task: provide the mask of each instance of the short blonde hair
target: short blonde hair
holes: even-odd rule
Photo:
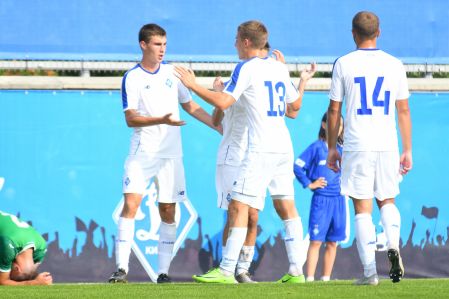
[[[371,39],[376,37],[379,31],[379,18],[374,13],[366,11],[361,11],[355,15],[352,21],[352,28],[355,33],[364,39]]]
[[[243,23],[239,25],[238,30],[238,34],[241,39],[247,39],[252,43],[252,48],[257,49],[261,49],[267,44],[268,36],[268,31],[264,24],[258,21],[251,20],[253,21],[248,21]]]

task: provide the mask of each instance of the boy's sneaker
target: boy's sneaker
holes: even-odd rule
[[[256,281],[252,280],[250,273],[247,272],[243,272],[238,275],[235,276],[235,280],[236,279],[238,283],[257,283]]]
[[[282,278],[277,281],[277,283],[305,283],[305,277],[304,275],[294,276],[287,273]]]
[[[117,271],[112,274],[108,281],[110,283],[127,283],[127,274],[125,270],[121,268],[120,267]]]
[[[368,277],[363,276],[363,277],[359,279],[354,282],[354,285],[370,285],[377,286],[379,283],[378,275],[376,274],[374,274]]]
[[[393,283],[401,282],[400,281],[404,274],[404,270],[401,257],[399,253],[400,252],[395,249],[389,249],[388,252],[388,258],[390,262],[391,266],[389,274],[389,276]]]
[[[204,274],[202,275],[193,275],[192,277],[196,282],[205,283],[217,283],[229,284],[233,284],[237,283],[233,275],[226,276],[221,272],[219,267],[215,268],[213,268]]]
[[[158,276],[157,281],[158,284],[163,283],[170,283],[172,282],[170,277],[166,274],[163,273]]]

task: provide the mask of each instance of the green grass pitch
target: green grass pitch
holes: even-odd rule
[[[449,279],[406,279],[399,283],[394,284],[383,278],[378,286],[353,286],[351,281],[316,282],[296,285],[269,283],[230,285],[186,283],[178,283],[159,285],[151,283],[107,284],[55,284],[51,286],[30,286],[22,287],[0,286],[0,298],[80,298],[84,299],[97,298],[159,298],[163,299],[170,298],[298,298],[330,298],[334,299],[341,298],[387,298],[391,299],[396,298],[449,298]]]

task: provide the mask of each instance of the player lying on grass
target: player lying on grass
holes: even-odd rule
[[[44,258],[47,250],[46,242],[38,232],[26,222],[19,220],[16,216],[0,211],[0,285],[47,285],[52,284],[52,275],[48,272],[43,272],[38,274],[37,269]]]

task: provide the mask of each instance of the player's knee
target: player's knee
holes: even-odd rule
[[[255,209],[251,209],[249,210],[248,225],[249,230],[250,228],[257,229],[258,217],[258,211]]]
[[[328,241],[327,243],[326,241],[326,247],[331,248],[333,249],[337,247],[337,242]]]
[[[163,222],[168,223],[170,224],[174,222],[175,218],[176,205],[174,204],[161,204],[160,202],[159,207],[159,211],[161,219]]]

